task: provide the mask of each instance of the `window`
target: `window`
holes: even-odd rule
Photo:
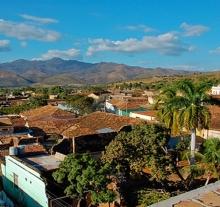
[[[13,177],[14,187],[18,187],[18,175],[14,173],[13,172]]]

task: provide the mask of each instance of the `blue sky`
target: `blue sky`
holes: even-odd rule
[[[5,62],[20,59],[35,59],[44,60],[56,57],[60,57],[66,59],[75,59],[87,62],[114,62],[147,67],[166,67],[190,70],[211,70],[220,69],[220,0],[61,0],[1,0],[0,15],[0,62]]]

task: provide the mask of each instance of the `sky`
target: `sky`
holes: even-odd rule
[[[18,59],[41,60],[47,60],[55,57],[59,57],[65,59],[73,59],[86,62],[113,62],[145,67],[164,67],[188,70],[215,70],[220,69],[220,0],[0,0],[0,62],[8,62]]]

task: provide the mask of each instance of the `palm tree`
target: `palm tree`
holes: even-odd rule
[[[184,80],[179,82],[173,86],[165,89],[160,93],[159,98],[157,102],[157,106],[159,110],[158,113],[160,119],[167,127],[171,129],[173,134],[176,134],[183,130],[190,131],[191,133],[191,164],[195,163],[195,156],[196,134],[196,129],[207,129],[209,125],[210,119],[210,113],[208,109],[205,104],[209,100],[208,96],[206,92],[211,85],[203,83],[197,84],[193,84],[193,82],[189,80]]]

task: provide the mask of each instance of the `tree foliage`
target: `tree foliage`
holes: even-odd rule
[[[177,83],[170,87],[164,89],[160,94],[157,101],[156,106],[159,110],[158,114],[161,121],[165,123],[168,128],[172,129],[173,133],[176,134],[183,129],[189,130],[199,128],[208,128],[210,119],[210,114],[208,109],[205,104],[209,101],[209,97],[206,92],[210,88],[210,84],[201,83],[195,84],[189,80],[185,80]]]
[[[20,105],[15,105],[13,106],[0,108],[0,113],[3,114],[18,114],[24,111],[25,111],[42,106],[47,105],[47,101],[46,97],[42,96],[38,96],[40,97],[31,97],[27,102]]]
[[[65,190],[65,194],[69,196],[81,199],[86,197],[89,193],[91,196],[93,204],[105,202],[111,202],[115,199],[115,195],[113,191],[108,189],[107,186],[111,181],[108,177],[109,177],[110,169],[108,164],[103,165],[98,161],[92,158],[90,155],[86,154],[81,155],[79,154],[77,155],[69,154],[60,165],[58,170],[53,173],[53,177],[58,183],[62,183],[66,186]]]
[[[191,132],[191,163],[194,163],[195,157],[196,132],[196,129],[206,129],[209,127],[210,119],[210,114],[209,110],[205,104],[209,101],[209,96],[207,95],[207,91],[211,86],[211,84],[204,82],[195,84],[189,80],[185,80],[178,82],[172,86],[164,89],[160,94],[156,103],[156,107],[158,108],[158,115],[160,119],[166,126],[172,130],[173,134],[177,134],[184,129]]]
[[[86,96],[78,95],[74,95],[76,96],[69,97],[67,100],[68,105],[73,108],[72,109],[72,110],[80,115],[88,114],[94,111],[94,106],[93,108],[94,100],[91,98]]]
[[[139,126],[134,126],[130,132],[120,132],[118,136],[108,145],[105,152],[102,157],[103,162],[110,164],[116,168],[118,172],[122,173],[126,176],[129,176],[131,174],[142,174],[144,168],[148,168],[152,171],[151,175],[153,179],[161,180],[165,179],[168,173],[167,169],[166,169],[169,165],[170,161],[166,148],[169,138],[168,131],[163,127],[159,125],[143,125]]]

